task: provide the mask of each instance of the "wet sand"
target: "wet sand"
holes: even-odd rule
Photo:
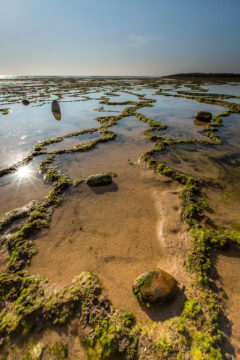
[[[141,154],[152,147],[151,143],[142,137],[142,132],[147,126],[133,118],[125,118],[113,130],[118,135],[114,142],[99,145],[96,149],[87,153],[61,157],[57,163],[61,170],[72,178],[88,176],[95,173],[111,171],[117,174],[112,185],[92,188],[84,184],[68,192],[61,207],[55,210],[49,230],[43,230],[36,240],[37,255],[33,257],[29,271],[33,274],[38,274],[46,276],[58,287],[69,285],[75,276],[84,271],[89,271],[99,276],[107,294],[115,307],[127,311],[132,311],[138,320],[164,320],[180,313],[183,303],[183,295],[179,295],[172,305],[146,313],[146,309],[142,309],[132,291],[132,284],[136,277],[151,268],[158,266],[177,277],[180,285],[188,283],[188,278],[184,270],[184,260],[190,240],[186,226],[181,222],[179,192],[178,185],[144,167],[138,161]]]
[[[165,179],[153,174],[151,170],[143,169],[139,165],[128,166],[125,177],[120,176],[114,179],[114,183],[108,186],[95,188],[90,188],[86,185],[82,185],[71,194],[66,195],[63,206],[55,211],[49,231],[43,231],[35,242],[39,253],[33,257],[31,266],[28,270],[33,274],[39,274],[47,277],[58,286],[69,285],[74,277],[83,271],[89,271],[98,275],[113,305],[120,309],[133,312],[139,320],[146,320],[150,318],[154,320],[162,320],[166,317],[176,315],[180,310],[176,303],[169,308],[147,314],[141,308],[132,292],[132,284],[137,276],[149,269],[158,266],[171,273],[181,282],[187,282],[185,273],[183,269],[183,261],[189,238],[185,227],[180,220],[178,192],[174,185],[169,186]]]
[[[73,178],[82,176],[86,177],[92,174],[107,171],[111,171],[117,174],[112,184],[108,186],[91,188],[86,185],[81,185],[70,192],[65,196],[63,205],[58,209],[54,213],[50,229],[42,232],[36,240],[37,255],[33,257],[29,271],[33,274],[38,274],[46,276],[58,287],[69,285],[75,276],[84,271],[90,271],[99,276],[107,294],[115,307],[127,311],[132,311],[138,320],[164,320],[180,313],[183,303],[183,296],[179,295],[171,306],[154,309],[146,314],[146,309],[142,309],[132,291],[132,284],[136,277],[151,268],[158,266],[176,276],[181,286],[188,283],[188,278],[183,268],[183,264],[190,241],[186,226],[181,222],[179,192],[178,186],[169,182],[166,178],[155,174],[138,163],[140,155],[152,147],[151,143],[142,137],[141,133],[147,126],[136,119],[128,118],[122,120],[118,126],[113,129],[117,136],[116,140],[108,144],[102,144],[92,151],[85,154],[71,155],[71,162],[66,155],[56,163],[63,172]]]

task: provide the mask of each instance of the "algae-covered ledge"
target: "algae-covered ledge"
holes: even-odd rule
[[[46,155],[40,166],[40,170],[44,176],[45,181],[52,183],[52,189],[46,199],[39,202],[32,202],[22,209],[17,209],[0,217],[1,244],[7,247],[9,258],[5,271],[0,275],[0,289],[1,303],[0,326],[1,346],[4,351],[9,345],[13,346],[17,338],[27,343],[32,333],[56,327],[67,328],[73,319],[77,319],[78,336],[89,359],[111,359],[115,356],[126,359],[216,359],[225,359],[222,345],[224,338],[219,322],[223,309],[222,299],[225,295],[214,286],[214,276],[211,271],[214,255],[218,249],[223,249],[231,242],[239,246],[240,242],[240,235],[238,231],[217,226],[209,217],[210,209],[203,191],[204,186],[211,186],[212,181],[200,176],[195,177],[175,169],[165,163],[158,161],[154,155],[178,144],[200,143],[209,146],[221,146],[222,142],[221,137],[217,135],[218,128],[224,125],[224,119],[232,113],[239,113],[239,105],[225,101],[229,97],[212,94],[202,95],[179,91],[174,95],[159,90],[160,82],[142,81],[145,88],[157,89],[157,96],[175,96],[185,98],[207,104],[221,105],[229,109],[213,117],[212,122],[206,124],[202,132],[206,139],[175,140],[164,136],[165,124],[141,114],[141,108],[154,106],[156,99],[148,99],[142,94],[135,94],[139,101],[111,101],[108,95],[100,99],[99,103],[114,106],[126,106],[118,115],[96,117],[100,126],[46,140],[36,145],[31,154],[20,162],[0,171],[0,176],[15,172],[19,166],[29,163],[32,159],[41,155]],[[142,133],[153,144],[153,148],[141,156],[143,163],[156,172],[181,185],[181,194],[182,220],[188,224],[192,240],[191,250],[186,257],[186,270],[191,278],[191,287],[185,291],[186,300],[180,316],[166,321],[160,334],[151,335],[145,332],[144,328],[136,323],[133,314],[116,310],[111,303],[102,293],[102,287],[98,278],[92,274],[85,271],[75,278],[71,286],[50,295],[45,295],[43,283],[44,279],[38,276],[30,276],[27,271],[27,267],[36,250],[32,235],[50,226],[51,218],[54,211],[64,200],[64,193],[73,186],[80,186],[86,179],[70,179],[53,166],[57,155],[98,150],[98,145],[114,141],[116,134],[108,128],[118,124],[123,118],[133,116],[150,127]],[[63,142],[67,138],[97,132],[101,137],[88,143],[80,144],[69,150],[47,151],[47,145]],[[57,343],[53,346],[47,345],[38,350],[39,360],[44,353],[55,354],[59,353],[62,358],[69,358],[66,345]],[[22,228],[11,236],[6,236],[6,231],[16,219],[23,219]],[[29,346],[23,360],[35,359],[34,346]],[[133,93],[127,84],[121,84],[127,93]],[[152,134],[156,130],[163,131],[163,136]],[[134,291],[140,301],[143,301],[138,291]],[[105,176],[109,184],[111,174]]]

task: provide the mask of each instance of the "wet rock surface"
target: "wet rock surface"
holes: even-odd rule
[[[22,102],[22,104],[26,106],[30,104],[30,101],[26,99],[23,99]]]
[[[53,100],[52,103],[52,112],[59,113],[61,113],[59,102],[57,100]]]
[[[89,176],[86,180],[86,184],[90,186],[96,186],[107,185],[112,183],[112,176],[109,174],[96,174]]]
[[[141,275],[134,281],[133,286],[133,290],[138,299],[143,302],[152,304],[157,303],[165,303],[173,299],[177,292],[177,283],[174,277],[168,273],[160,269],[152,269]]]
[[[212,114],[209,112],[204,111],[200,111],[195,114],[195,118],[200,121],[202,121],[209,122],[212,118]]]

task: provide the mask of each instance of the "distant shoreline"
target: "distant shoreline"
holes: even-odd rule
[[[204,79],[225,79],[240,80],[240,74],[232,73],[180,73],[176,74],[168,75],[161,77],[163,78],[182,79],[197,79],[195,78]]]
[[[7,80],[12,81],[10,80],[33,79],[57,79],[55,78],[64,79],[70,79],[68,78],[77,79],[117,79],[121,80],[128,79],[174,79],[196,79],[196,78],[205,80],[206,79],[222,79],[229,80],[240,81],[240,74],[234,73],[203,73],[197,72],[195,73],[181,73],[159,76],[127,76],[121,75],[123,76],[95,75],[90,76],[72,75],[0,75],[0,81]]]

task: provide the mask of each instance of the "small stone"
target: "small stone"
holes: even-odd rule
[[[26,106],[30,104],[30,101],[26,99],[23,99],[22,102],[22,104]]]
[[[177,292],[177,282],[173,276],[166,272],[160,269],[156,268],[148,271],[141,275],[134,281],[133,286],[133,290],[138,299],[144,303],[148,304],[159,303],[165,303],[173,299]]]
[[[52,112],[59,113],[61,113],[59,102],[57,100],[53,100],[52,103]]]
[[[210,121],[212,118],[212,114],[210,112],[200,111],[196,113],[195,116],[196,119],[201,121],[210,122]]]
[[[90,186],[94,186],[107,185],[112,183],[112,176],[109,174],[95,174],[97,175],[92,175],[87,178],[85,182],[86,182],[86,184]]]

